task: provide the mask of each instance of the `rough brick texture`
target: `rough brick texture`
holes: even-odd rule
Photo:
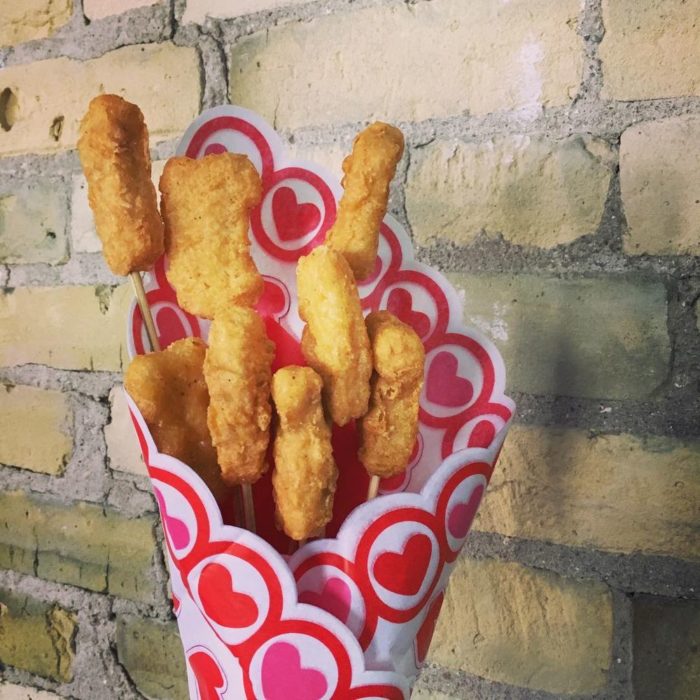
[[[147,476],[147,471],[132,422],[129,414],[124,391],[122,386],[117,386],[110,393],[111,419],[105,430],[105,436],[110,467],[116,470]]]
[[[117,650],[120,662],[124,665],[132,680],[141,692],[148,697],[157,700],[187,700],[188,696],[184,656],[182,644],[178,635],[176,623],[163,624],[155,621],[147,621],[133,617],[119,617],[117,625]]]
[[[305,22],[286,23],[238,40],[231,48],[231,101],[257,110],[268,119],[287,128],[379,118],[390,121],[420,120],[469,112],[479,114],[508,109],[521,110],[525,116],[536,115],[542,107],[568,104],[576,95],[582,75],[583,47],[575,32],[580,3],[576,0],[536,0],[532,2],[492,3],[467,0],[438,0],[413,5],[397,4],[334,13]]]
[[[313,0],[243,0],[233,3],[228,0],[186,0],[186,8],[182,19],[183,23],[202,23],[208,18],[233,18],[251,13],[283,7],[291,7],[308,3]]]
[[[74,614],[56,605],[51,605],[25,595],[16,594],[9,590],[0,589],[0,599],[5,607],[0,618],[0,665],[4,664],[16,667],[45,677],[64,682],[70,681],[72,677],[73,650],[76,627]],[[0,685],[0,698],[4,691]]]
[[[457,288],[464,291],[464,321],[480,329],[494,341],[503,355],[508,370],[507,381],[510,390],[538,394],[554,394],[595,398],[638,398],[650,395],[667,376],[671,349],[666,326],[666,292],[662,284],[641,279],[592,278],[565,280],[527,275],[447,275]]]
[[[584,235],[594,233],[600,223],[612,173],[612,153],[604,141],[573,136],[561,141],[542,137],[504,136],[481,143],[466,143],[454,141],[435,141],[417,151],[412,158],[406,190],[407,212],[414,235],[419,243],[426,244],[437,238],[467,244],[481,231],[491,234],[500,233],[512,243],[548,248],[568,243]]]
[[[4,464],[49,474],[60,474],[72,451],[72,414],[67,396],[58,391],[48,391],[26,386],[0,385],[0,462]]]
[[[199,64],[195,49],[166,44],[128,46],[114,50],[98,58],[83,62],[61,57],[24,65],[11,66],[0,71],[0,91],[9,89],[15,97],[17,104],[10,129],[0,129],[0,155],[33,152],[55,151],[74,147],[77,140],[79,123],[91,98],[103,92],[114,92],[139,105],[145,116],[151,137],[160,139],[179,135],[199,110]]]
[[[165,2],[163,0],[83,0],[83,10],[86,17],[91,20],[101,19],[141,7],[144,7]]]
[[[0,492],[0,567],[36,575],[43,578],[135,600],[152,602],[157,586],[150,573],[155,547],[152,518],[127,519],[113,511],[83,503],[62,505],[38,499],[23,492]]]
[[[505,443],[498,466],[476,523],[476,528],[506,535],[623,552],[642,552],[700,560],[697,531],[697,505],[700,501],[700,443],[650,437],[644,438],[628,435],[600,435],[593,437],[583,430],[514,426]]]
[[[687,116],[634,125],[622,133],[620,148],[620,176],[623,204],[629,230],[625,240],[625,250],[631,254],[672,255],[700,255],[700,179],[697,174],[700,160],[700,117]]]
[[[461,559],[452,575],[430,651],[430,661],[502,682],[559,693],[590,693],[604,686],[607,670],[611,662],[612,610],[610,593],[602,584],[571,581],[549,573],[524,567],[519,564]]]
[[[603,66],[604,95],[612,99],[633,100],[692,95],[700,95],[700,62],[698,52],[700,41],[700,0],[602,0],[605,33],[600,49]]]
[[[107,287],[70,286],[58,288],[20,288],[6,291],[0,298],[0,365],[9,366],[31,363],[39,363],[64,369],[121,370],[125,356],[124,343],[126,314],[133,297],[130,286],[126,285],[114,289]]]
[[[7,46],[51,36],[58,29],[70,20],[73,7],[73,0],[25,0],[21,2],[7,1],[0,4],[0,46]]]
[[[67,245],[67,201],[61,182],[57,179],[46,179],[17,184],[10,180],[2,183],[0,194],[0,262],[9,263],[49,263],[53,264],[65,262],[68,256]]]
[[[0,683],[0,700],[59,700],[61,696],[55,694],[50,692],[39,690],[35,688],[6,683]]]
[[[695,601],[673,601],[644,597],[634,601],[634,686],[635,700],[656,700],[662,697],[666,700],[694,700],[700,687],[700,605]]]

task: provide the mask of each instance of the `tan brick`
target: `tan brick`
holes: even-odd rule
[[[456,141],[436,141],[412,153],[406,192],[407,213],[416,239],[423,244],[439,239],[453,241],[461,244],[468,243],[481,231],[491,234],[502,233],[504,238],[516,244],[549,248],[595,232],[602,216],[613,168],[612,152],[606,142],[580,137],[556,140],[543,137],[501,136],[484,143],[467,143]]]
[[[208,18],[225,19],[282,7],[288,7],[306,4],[314,0],[239,0],[233,3],[228,0],[187,0],[186,7],[182,20],[183,23],[202,23]],[[102,0],[106,3],[110,0]]]
[[[0,619],[0,664],[6,664],[62,682],[70,682],[73,676],[72,666],[74,657],[74,646],[73,642],[76,630],[76,622],[74,614],[56,605],[51,605],[5,589],[0,589],[0,599],[6,607],[6,612]],[[4,691],[0,685],[0,698]]]
[[[7,1],[0,3],[0,46],[7,46],[14,45],[24,42],[49,37],[58,29],[69,21],[73,7],[73,0],[25,0],[21,2],[15,2]]]
[[[3,191],[0,195],[0,262],[11,263],[49,263],[53,264],[65,262],[67,258],[67,199],[63,193],[61,184],[56,180],[38,178],[30,183],[15,184],[9,177],[1,186]]]
[[[540,539],[564,544],[622,552],[666,555],[695,560],[700,559],[697,530],[700,519],[700,443],[661,438],[641,438],[627,434],[590,436],[584,430],[514,426],[507,439],[485,500],[477,518],[475,529],[530,539]]]
[[[100,252],[102,248],[94,226],[94,218],[88,202],[87,193],[87,184],[84,175],[74,175],[72,183],[71,210],[72,219],[71,224],[71,238],[73,250],[77,252]],[[160,202],[160,195],[158,184],[166,160],[152,162],[152,179],[155,185],[158,202]]]
[[[11,366],[29,363],[36,363],[64,369],[83,369],[113,371],[121,370],[126,357],[125,342],[127,312],[134,294],[128,284],[113,289],[108,287],[72,286],[53,288],[26,287],[15,289],[0,295],[0,366]]]
[[[418,682],[411,695],[411,700],[463,700],[463,695],[461,698],[453,695],[449,695],[441,692],[431,691],[420,686],[420,676]]]
[[[485,114],[500,110],[521,110],[525,117],[535,117],[543,106],[566,105],[576,96],[582,72],[582,42],[575,32],[581,5],[580,0],[517,0],[507,3],[466,0],[437,0],[410,5],[401,3],[333,13],[306,21],[284,23],[240,39],[230,50],[230,101],[252,108],[284,129],[378,118],[387,121],[415,121],[464,113]]]
[[[700,22],[700,0],[603,0],[602,5],[605,34],[599,50],[603,65],[604,97],[622,100],[648,99],[690,95],[700,95]]]
[[[31,687],[5,683],[0,683],[0,700],[60,700],[61,696]]]
[[[105,437],[107,445],[107,451],[110,462],[110,467],[117,470],[146,476],[147,472],[136,434],[130,417],[123,388],[119,386],[110,391],[111,420],[105,429]]]
[[[157,700],[188,700],[187,680],[183,649],[175,623],[166,624],[132,617],[119,617],[117,621],[117,644],[118,658],[139,690],[148,697]]]
[[[162,4],[165,0],[83,0],[83,10],[86,17],[91,20],[95,20],[118,14],[141,7],[151,6],[157,4]]]
[[[342,145],[335,143],[330,143],[315,145],[300,145],[295,143],[286,145],[286,149],[290,158],[304,161],[308,161],[324,168],[334,177],[340,181],[343,177],[342,164],[345,157],[350,153],[353,142],[349,141]]]
[[[672,255],[688,254],[700,256],[700,117],[685,116],[634,125],[623,132],[620,147],[620,176],[623,205],[629,229],[624,239],[625,251],[631,254]]]
[[[700,604],[696,601],[670,601],[659,598],[637,597],[633,599],[634,622],[633,627],[633,650],[634,664],[633,679],[635,700],[696,700],[700,685]]]
[[[594,398],[640,398],[649,395],[666,379],[671,352],[667,329],[666,290],[662,284],[645,279],[607,277],[571,279],[544,278],[533,275],[479,275],[447,274],[448,278],[463,295],[464,322],[482,330],[497,346],[505,361],[508,390],[535,394],[553,394]]]
[[[60,505],[48,502],[18,491],[0,493],[0,567],[31,574],[47,579],[134,600],[150,602],[158,589],[152,575],[151,568],[155,547],[153,531],[154,519],[150,517],[128,519],[109,509],[83,503]]]
[[[139,105],[144,115],[153,140],[179,136],[199,111],[200,90],[199,61],[195,48],[159,44],[126,46],[110,52],[99,58],[82,62],[66,58],[56,58],[24,65],[13,66],[0,70],[0,91],[10,89],[17,102],[10,120],[12,124],[9,130],[0,130],[0,155],[61,150],[75,147],[79,123],[94,95],[106,92],[116,93]]]
[[[54,475],[62,473],[64,467],[71,454],[73,445],[71,435],[72,416],[67,397],[60,392],[43,390],[27,386],[0,385],[0,434],[3,438],[0,442],[0,463]]]
[[[429,661],[497,681],[555,693],[589,693],[603,688],[610,663],[612,635],[612,611],[610,594],[603,584],[567,580],[551,573],[527,568],[515,563],[461,559],[453,572],[430,650]]]

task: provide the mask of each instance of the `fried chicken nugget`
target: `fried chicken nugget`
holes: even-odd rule
[[[204,380],[203,369],[206,347],[202,340],[195,338],[187,338],[172,343],[166,350],[137,356],[130,363],[125,376],[125,388],[140,410],[152,434],[159,451],[177,458],[193,468],[205,482],[217,500],[223,497],[228,489],[221,476],[214,447],[212,443],[207,425],[207,411],[209,404],[209,394]]]
[[[248,233],[250,211],[259,203],[262,191],[260,177],[248,157],[238,154],[222,153],[207,156],[198,160],[182,157],[172,158],[167,162],[160,180],[161,208],[165,225],[165,243],[169,264],[166,276],[175,289],[180,306],[194,315],[212,319],[218,309],[232,305],[254,306],[262,292],[264,282],[251,257]]]
[[[332,455],[331,430],[324,416],[321,399],[322,379],[313,369],[307,367],[289,366],[276,371],[272,381],[272,396],[279,420],[274,443],[275,468],[272,478],[277,520],[287,535],[298,542],[320,532],[332,518],[334,493],[336,488],[337,468]]]
[[[345,190],[338,207],[337,218],[327,237],[327,244],[342,253],[350,264],[356,279],[360,281],[370,276],[373,271],[377,257],[380,227],[387,210],[390,183],[394,176],[397,165],[403,154],[404,139],[400,129],[381,122],[375,122],[360,133],[354,141],[352,153],[343,162],[344,177],[342,183]]]
[[[270,388],[272,374],[271,367],[274,356],[274,345],[267,337],[263,320],[251,309],[240,306],[219,311],[210,328],[208,348],[204,365],[204,374],[210,395],[208,424],[224,480],[231,485],[254,483],[266,470],[266,451],[268,447],[271,415]]]
[[[81,122],[78,151],[87,182],[89,203],[94,215],[96,230],[102,242],[105,260],[115,275],[127,275],[135,271],[148,270],[163,253],[164,243],[163,224],[158,211],[155,189],[151,180],[151,163],[148,146],[148,133],[143,115],[138,107],[115,95],[100,95],[92,100]]]
[[[343,255],[325,246],[320,246],[307,256],[300,259],[297,266],[297,286],[300,316],[306,323],[302,336],[301,349],[309,365],[321,375],[324,385],[323,394],[326,407],[335,424],[342,426],[366,412],[369,399],[369,383],[372,371],[370,344],[362,312],[359,296],[350,267]]]
[[[417,439],[419,410],[419,399],[423,384],[425,353],[420,338],[414,330],[387,311],[372,312],[365,320],[371,340],[375,373],[372,378],[372,390],[369,411],[360,422],[360,443],[359,458],[370,474],[384,478],[396,475],[405,470]]]

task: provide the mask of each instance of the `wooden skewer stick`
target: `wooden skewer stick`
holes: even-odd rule
[[[380,483],[380,476],[373,475],[370,480],[367,496],[367,501],[374,499],[378,494]]]
[[[145,324],[148,337],[153,351],[162,351],[153,319],[147,299],[141,275],[138,271],[130,272],[130,277],[141,313]]]
[[[241,484],[241,491],[243,499],[243,506],[245,527],[251,532],[256,533],[256,524],[252,488],[251,484]]]

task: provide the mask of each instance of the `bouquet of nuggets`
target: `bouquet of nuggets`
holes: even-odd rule
[[[251,487],[268,470],[270,451],[274,462],[272,480],[277,526],[298,543],[322,535],[332,518],[338,471],[331,441],[332,427],[356,421],[360,442],[358,457],[371,477],[368,498],[376,496],[380,479],[398,475],[406,469],[417,438],[420,395],[424,377],[424,347],[415,331],[385,310],[363,315],[357,284],[371,275],[377,256],[380,225],[386,213],[390,184],[404,149],[403,135],[397,128],[377,121],[359,134],[343,164],[343,192],[336,219],[323,244],[298,261],[296,272],[300,315],[305,324],[300,347],[307,366],[289,365],[272,372],[275,348],[255,307],[263,291],[263,280],[251,256],[248,233],[251,211],[260,204],[262,182],[247,156],[221,152],[197,160],[178,156],[168,160],[160,180],[160,212],[151,176],[147,129],[140,108],[112,94],[94,98],[82,122],[78,150],[88,184],[89,199],[107,263],[116,275],[140,275],[165,252],[168,260],[167,276],[184,311],[212,321],[207,343],[197,338],[184,338],[161,350],[153,338],[154,352],[135,357],[126,371],[125,387],[144,417],[159,450],[194,467],[220,504],[231,498],[238,503],[236,525],[256,529]]]

